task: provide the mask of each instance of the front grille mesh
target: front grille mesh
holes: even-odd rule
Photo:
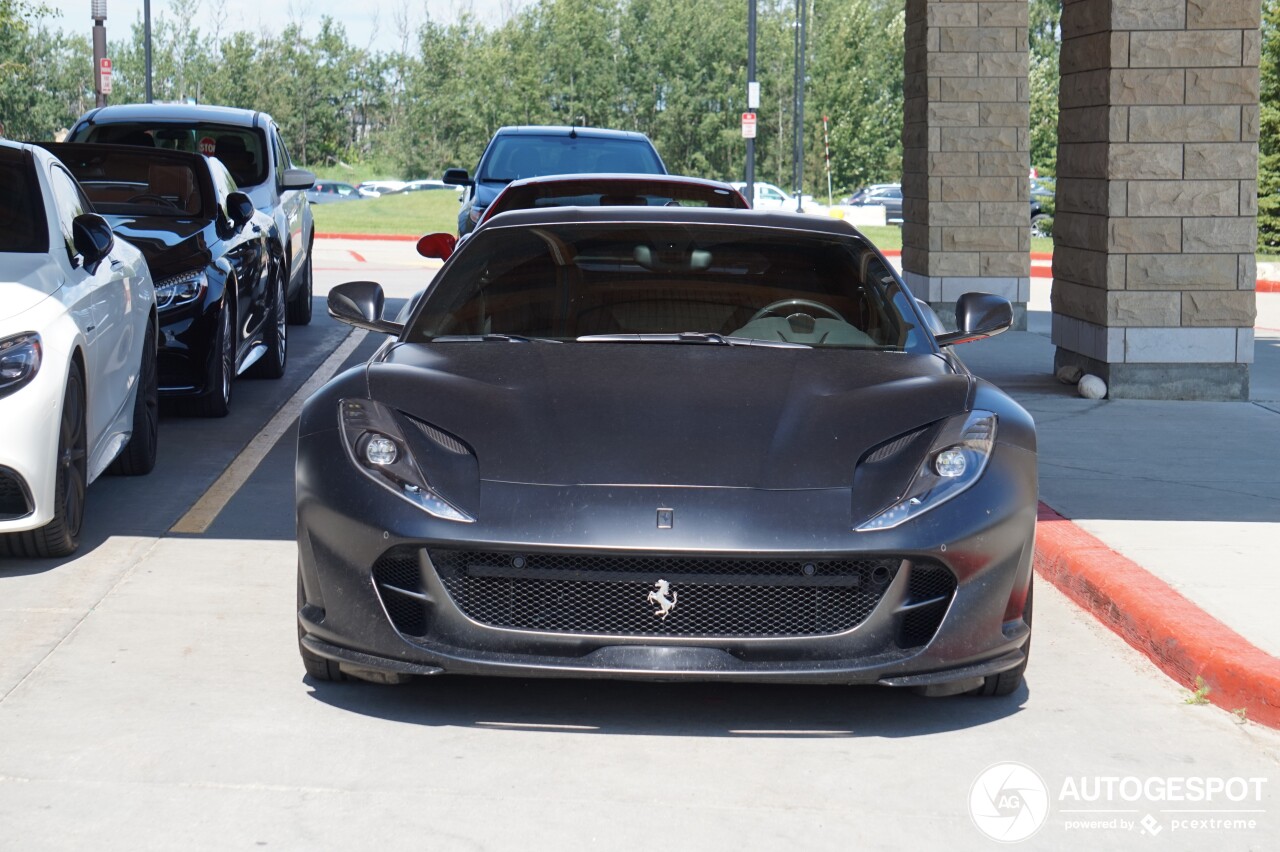
[[[21,517],[30,513],[33,509],[29,504],[24,490],[15,475],[6,470],[0,469],[0,517],[11,518]]]
[[[640,556],[636,555],[540,553],[521,554],[434,549],[429,555],[454,603],[471,619],[494,627],[564,633],[657,636],[796,636],[833,634],[854,628],[870,615],[899,568],[899,559],[827,560]],[[667,580],[675,603],[665,619],[655,614],[660,605],[647,599],[659,580]]]
[[[948,609],[957,585],[956,578],[951,571],[939,565],[917,564],[912,567],[908,582],[908,595],[907,604],[926,604],[906,611],[901,617],[898,644],[904,648],[920,647],[928,643],[936,633]]]
[[[403,634],[422,637],[426,632],[425,610],[421,599],[412,595],[421,594],[421,580],[417,547],[401,546],[387,551],[375,563],[372,574],[380,597],[394,626]]]

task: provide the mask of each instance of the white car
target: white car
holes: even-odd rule
[[[755,181],[754,186],[754,199],[752,203],[753,209],[771,209],[791,211],[798,211],[797,200],[795,196],[786,192],[774,184],[760,181]],[[801,200],[805,213],[816,206],[811,196],[803,196]],[[733,182],[732,186],[745,195],[746,184],[742,182]]]
[[[156,310],[153,281],[140,251],[114,236],[107,222],[95,213],[73,177],[55,157],[39,147],[0,141],[0,305],[0,554],[33,557],[67,556],[78,547],[87,486],[106,470],[131,475],[148,473],[155,463],[158,414]]]

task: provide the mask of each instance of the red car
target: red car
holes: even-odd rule
[[[478,225],[506,211],[551,207],[597,207],[601,206],[656,207],[694,207],[746,209],[750,206],[740,192],[729,184],[708,179],[671,175],[625,174],[574,174],[533,177],[512,181],[487,208]],[[452,234],[438,233],[425,235],[418,243],[418,251],[425,257],[447,259],[452,253],[457,242]]]

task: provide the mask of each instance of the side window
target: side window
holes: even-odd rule
[[[288,153],[283,144],[278,127],[272,125],[270,133],[276,176],[277,185],[281,185],[283,181],[283,174],[285,170],[291,168],[291,162]]]
[[[93,208],[84,196],[74,178],[62,166],[56,166],[51,169],[51,186],[56,208],[56,215],[69,260],[73,261],[77,254],[74,246],[73,225],[74,219],[85,212],[91,212]]]

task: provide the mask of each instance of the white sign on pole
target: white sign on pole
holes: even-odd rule
[[[100,82],[99,89],[102,94],[111,94],[112,90],[112,60],[108,58],[103,58],[100,60],[99,73]]]
[[[756,138],[757,124],[757,115],[753,112],[746,112],[742,114],[742,135],[744,139],[752,139]]]
[[[748,109],[754,110],[759,108],[760,96],[760,87],[759,82],[751,81],[748,84],[747,103]]]

